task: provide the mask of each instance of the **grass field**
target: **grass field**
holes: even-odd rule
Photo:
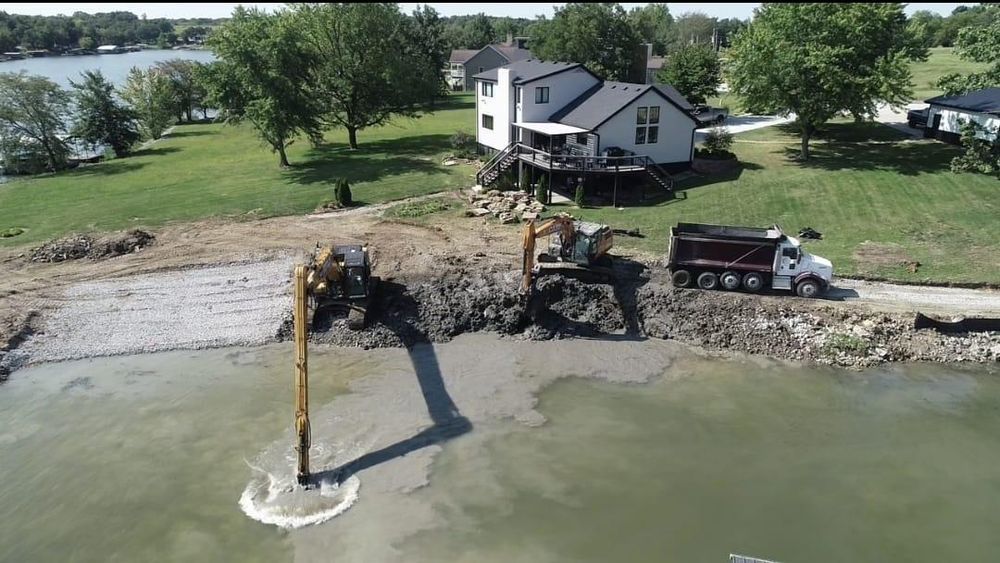
[[[938,79],[947,74],[953,73],[966,74],[980,71],[985,69],[987,65],[961,60],[953,48],[939,47],[930,49],[930,55],[927,61],[913,63],[911,69],[914,86],[914,99],[920,101],[943,93],[933,85]]]
[[[348,150],[345,130],[328,133],[325,146],[315,149],[302,139],[289,149],[290,170],[279,170],[276,156],[260,143],[250,128],[212,124],[179,126],[171,136],[130,157],[58,174],[17,180],[0,186],[0,229],[24,228],[23,235],[0,239],[0,245],[35,243],[74,231],[113,230],[136,226],[154,227],[169,222],[220,216],[262,217],[307,212],[333,198],[333,180],[343,176],[351,182],[354,200],[360,204],[380,202],[471,185],[474,171],[467,165],[441,166],[442,157],[450,153],[449,138],[457,129],[472,130],[474,123],[474,99],[466,94],[449,100],[434,114],[360,132],[358,151]]]
[[[568,204],[565,210],[584,219],[598,221],[626,230],[638,228],[645,238],[617,237],[616,246],[665,253],[668,229],[679,221],[761,226],[777,223],[793,235],[806,226],[824,233],[824,240],[806,242],[808,250],[832,260],[838,273],[881,276],[898,280],[1000,282],[1000,240],[995,236],[1000,215],[1000,184],[991,176],[948,173],[948,162],[957,149],[935,141],[896,142],[902,134],[878,124],[834,123],[813,145],[814,160],[805,165],[789,159],[798,149],[798,139],[789,131],[775,126],[738,135],[734,150],[746,167],[740,175],[725,180],[683,188],[678,199],[647,207],[578,209]],[[916,272],[910,272],[905,263],[920,262]]]

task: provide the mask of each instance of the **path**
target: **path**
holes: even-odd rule
[[[791,115],[785,117],[775,116],[765,116],[744,115],[740,116],[729,116],[722,127],[726,129],[732,134],[736,134],[757,129],[781,124],[788,123],[794,120],[795,116]],[[697,129],[695,138],[696,142],[704,141],[705,136],[710,129]]]
[[[993,290],[904,285],[856,280],[842,279],[834,279],[834,286],[826,293],[826,298],[847,303],[855,303],[882,310],[897,311],[917,311],[950,315],[995,316],[1000,317],[1000,291]]]
[[[897,111],[885,104],[879,106],[876,120],[885,125],[914,138],[922,138],[923,134],[922,129],[914,128],[910,128],[907,123],[907,112],[911,109],[922,109],[928,105],[921,102],[914,102],[904,107]]]

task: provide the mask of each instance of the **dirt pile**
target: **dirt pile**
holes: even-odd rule
[[[9,352],[18,346],[34,332],[34,323],[37,317],[37,313],[32,312],[28,313],[14,313],[0,317],[0,382],[6,380],[8,375],[16,367],[12,363]]]
[[[96,238],[85,235],[76,235],[52,241],[33,250],[29,259],[34,262],[60,262],[85,258],[97,259],[113,257],[140,251],[155,241],[154,235],[145,231],[135,229],[122,233],[115,233],[107,236]]]

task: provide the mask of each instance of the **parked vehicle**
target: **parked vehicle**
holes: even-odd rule
[[[697,104],[691,112],[691,113],[699,123],[699,128],[714,125],[722,125],[728,116],[728,109],[724,108],[714,108],[707,105]]]
[[[685,223],[680,223],[671,229],[667,264],[674,286],[687,288],[694,283],[701,289],[723,289],[733,291],[742,288],[749,292],[758,292],[766,287],[793,291],[801,297],[815,297],[826,291],[832,281],[833,269],[830,260],[804,252],[798,240],[783,233],[780,227],[761,228]]]
[[[907,122],[909,127],[914,128],[926,128],[927,123],[929,108],[919,109],[909,110],[907,113]]]

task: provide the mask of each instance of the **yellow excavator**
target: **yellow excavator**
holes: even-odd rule
[[[608,253],[613,244],[613,233],[610,227],[602,224],[579,221],[567,214],[559,214],[536,226],[535,221],[530,219],[526,224],[523,233],[522,291],[530,294],[536,278],[546,273],[560,273],[578,276],[582,273],[589,277],[596,277],[604,281],[612,279],[614,275]],[[540,254],[536,264],[535,257],[536,239],[545,236],[550,236],[548,252]]]
[[[318,246],[310,263],[296,266],[294,274],[294,295],[293,314],[295,353],[295,427],[297,438],[297,482],[306,487],[309,483],[309,450],[311,446],[311,431],[308,412],[308,363],[307,352],[310,300],[313,305],[314,314],[322,307],[332,306],[346,308],[348,312],[348,327],[355,331],[364,327],[369,301],[374,292],[378,279],[371,275],[371,267],[367,248],[360,245],[345,245],[322,247]]]

